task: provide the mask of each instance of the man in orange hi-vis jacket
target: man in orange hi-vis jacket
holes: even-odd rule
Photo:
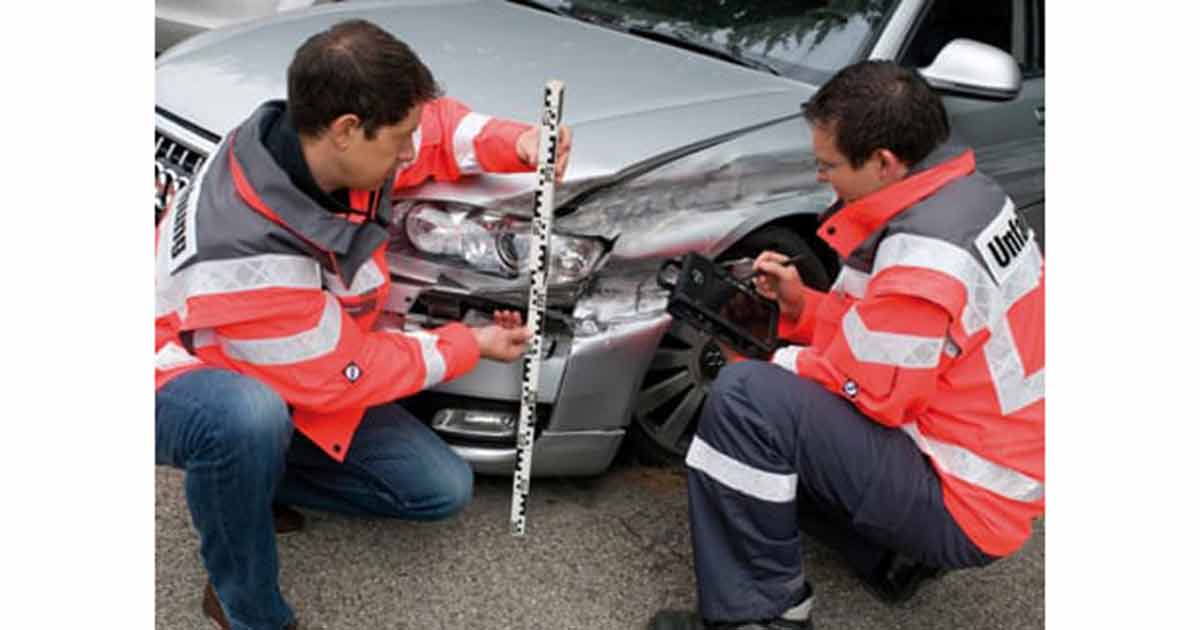
[[[909,598],[919,582],[946,569],[980,566],[1017,551],[1031,534],[1032,521],[1044,511],[1044,292],[1042,256],[1032,232],[1014,210],[1013,203],[991,179],[975,171],[973,151],[952,141],[944,105],[919,75],[891,63],[867,61],[842,69],[805,104],[819,179],[831,184],[839,199],[822,217],[817,234],[838,253],[843,267],[828,294],[807,288],[782,254],[764,251],[755,262],[757,290],[780,305],[779,337],[799,344],[778,350],[771,361],[739,361],[724,368],[713,385],[688,454],[689,506],[700,611],[661,611],[649,624],[653,630],[798,630],[812,628],[813,592],[803,566],[802,531],[839,549],[875,594],[892,603]]]
[[[288,70],[288,100],[265,103],[222,141],[193,183],[175,200],[161,222],[156,240],[156,462],[186,470],[186,495],[210,580],[203,597],[203,611],[223,628],[277,629],[295,627],[295,615],[279,591],[272,503],[361,515],[429,520],[449,517],[462,509],[472,496],[473,472],[445,443],[393,401],[471,371],[481,357],[510,362],[523,354],[529,335],[515,312],[495,313],[496,323],[475,329],[456,322],[434,330],[409,332],[375,326],[391,286],[386,259],[392,190],[431,179],[450,181],[465,173],[531,171],[536,165],[539,132],[531,126],[481,115],[440,94],[431,73],[407,46],[373,24],[360,20],[341,23],[308,39],[298,50]],[[571,132],[564,126],[558,176],[566,166]]]

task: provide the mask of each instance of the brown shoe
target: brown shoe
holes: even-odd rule
[[[205,587],[202,602],[202,609],[205,615],[215,623],[220,630],[229,630],[230,626],[217,596],[211,582],[207,582]]]
[[[202,605],[202,609],[205,615],[221,630],[230,630],[230,626],[217,596],[211,582],[208,582],[203,593]],[[285,626],[284,630],[299,630],[298,621]]]
[[[290,533],[302,530],[305,524],[305,518],[302,513],[288,506],[280,504],[273,504],[272,507],[274,519],[274,529],[277,534],[283,534]]]

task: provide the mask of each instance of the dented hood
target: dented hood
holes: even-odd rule
[[[565,81],[564,121],[575,129],[574,147],[568,181],[578,184],[597,183],[685,146],[796,113],[814,87],[587,23],[499,1],[465,0],[445,2],[351,2],[265,19],[200,35],[168,51],[158,60],[156,72],[156,106],[222,136],[263,101],[286,96],[285,71],[296,48],[311,35],[343,19],[364,18],[377,23],[409,44],[432,70],[445,92],[480,112],[525,121],[537,119],[542,87],[549,78]],[[487,205],[528,192],[534,184],[530,175],[480,177],[454,186],[428,184],[412,194]]]

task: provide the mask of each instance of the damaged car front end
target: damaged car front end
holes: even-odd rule
[[[718,257],[769,225],[811,231],[813,217],[831,202],[828,191],[813,180],[811,158],[795,151],[795,138],[808,132],[795,116],[712,139],[665,163],[639,167],[600,182],[570,181],[560,193],[565,198],[553,228],[547,346],[538,390],[542,407],[533,468],[537,474],[584,475],[606,469],[634,422],[639,423],[637,438],[645,455],[665,458],[684,449],[708,386],[724,361],[715,343],[674,322],[666,312],[666,293],[655,280],[662,262],[690,251]],[[435,326],[451,320],[480,321],[494,308],[522,308],[528,289],[519,239],[528,238],[522,217],[532,206],[531,192],[524,190],[485,209],[423,199],[399,205],[389,260],[398,296],[388,310],[404,314],[408,327]],[[486,362],[472,373],[408,401],[481,472],[504,474],[512,472],[517,405],[520,399],[520,365]],[[815,286],[829,283],[822,265],[814,259],[806,274]]]

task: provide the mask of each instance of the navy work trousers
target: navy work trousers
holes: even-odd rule
[[[746,360],[724,367],[712,387],[687,457],[690,519],[701,616],[712,621],[736,621],[775,618],[795,603],[805,581],[802,535],[809,534],[838,550],[858,573],[868,576],[892,550],[931,566],[949,568],[981,566],[995,559],[979,550],[945,509],[938,473],[905,433],[873,422],[850,403],[820,385],[770,363]]]

